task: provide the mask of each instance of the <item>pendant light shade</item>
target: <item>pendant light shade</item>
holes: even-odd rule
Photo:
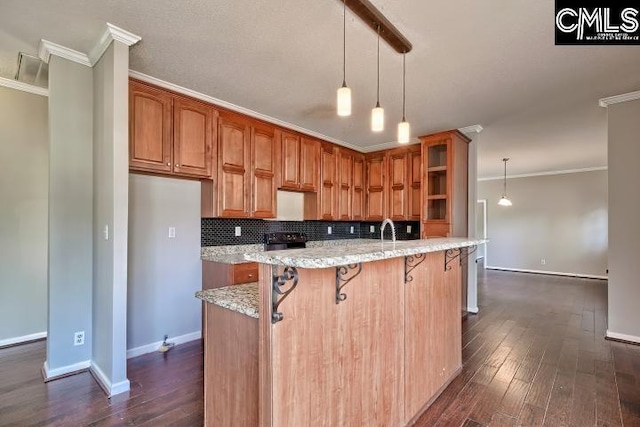
[[[351,88],[347,87],[345,82],[342,87],[338,89],[337,94],[337,111],[339,116],[351,116]]]
[[[406,51],[403,55],[403,68],[402,91],[402,103],[403,107],[402,114],[402,121],[398,125],[397,138],[399,143],[408,143],[410,139],[410,126],[405,117],[405,113],[406,99],[405,100],[406,90],[405,84],[406,76]]]
[[[343,0],[343,81],[342,85],[337,92],[337,112],[339,116],[351,116],[351,91],[349,87],[347,87],[346,80],[346,0]]]
[[[498,203],[501,206],[506,206],[504,207],[512,206],[512,202],[510,200],[507,196],[507,192],[506,173],[506,165],[509,158],[503,158],[504,166],[504,173],[503,190],[503,194],[501,198]]]
[[[371,116],[371,127],[372,131],[376,132],[380,132],[384,130],[384,109],[380,105],[379,99],[380,97],[380,27],[378,24],[377,29],[377,95],[377,99],[376,106],[372,109]]]

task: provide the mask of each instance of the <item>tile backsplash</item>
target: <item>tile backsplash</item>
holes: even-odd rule
[[[358,238],[366,238],[379,239],[381,222],[359,222],[303,221],[280,221],[253,219],[237,219],[201,218],[201,246],[218,246],[252,244],[261,244],[265,233],[276,231],[284,231],[303,232],[307,234],[309,240],[330,240]],[[396,235],[398,240],[419,239],[419,221],[397,221],[396,226]],[[388,227],[385,231],[385,238],[391,238],[391,231]],[[235,236],[236,227],[240,227],[240,236]],[[411,232],[407,233],[407,226],[411,226]],[[374,226],[374,232],[370,231],[370,226]],[[331,234],[327,231],[331,226]]]

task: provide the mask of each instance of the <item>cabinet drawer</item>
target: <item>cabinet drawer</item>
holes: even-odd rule
[[[232,284],[238,284],[254,282],[258,281],[258,263],[244,263],[242,264],[234,264],[232,268]]]

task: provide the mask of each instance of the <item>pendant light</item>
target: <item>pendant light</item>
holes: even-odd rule
[[[372,109],[371,118],[371,127],[372,131],[376,132],[380,132],[384,130],[384,109],[380,105],[379,99],[380,95],[380,27],[381,26],[377,25],[377,99],[376,106]]]
[[[408,143],[410,139],[410,124],[406,120],[405,116],[406,94],[405,82],[406,78],[406,52],[403,52],[403,67],[402,90],[402,121],[398,125],[397,134],[397,138],[399,143]]]
[[[346,0],[343,0],[343,80],[342,87],[339,88],[337,92],[337,112],[339,116],[351,116],[351,90],[346,84]]]
[[[503,194],[499,202],[497,203],[501,206],[512,206],[512,203],[509,198],[508,200],[507,193],[506,172],[506,168],[507,162],[510,158],[503,158],[504,166],[504,175],[503,190]]]

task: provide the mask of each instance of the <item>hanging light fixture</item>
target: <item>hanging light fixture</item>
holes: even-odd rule
[[[508,200],[507,193],[506,172],[506,168],[507,162],[510,158],[503,158],[504,166],[504,175],[503,190],[503,194],[501,198],[498,203],[501,206],[512,206],[512,203],[509,198]]]
[[[406,76],[406,52],[403,52],[403,67],[402,90],[402,121],[398,125],[397,134],[397,138],[399,143],[408,143],[410,139],[410,124],[406,120],[405,116],[406,92],[405,84]]]
[[[342,85],[337,92],[337,112],[339,116],[351,116],[351,89],[346,84],[346,0],[343,0],[343,81]]]
[[[384,130],[384,109],[380,105],[379,99],[380,95],[380,25],[377,25],[377,99],[376,106],[372,109],[371,118],[371,127],[372,131],[376,132],[380,132]]]

